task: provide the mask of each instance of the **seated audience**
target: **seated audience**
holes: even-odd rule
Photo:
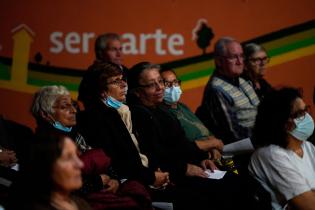
[[[85,201],[73,195],[72,192],[78,189],[82,186],[81,171],[83,167],[83,163],[77,155],[77,148],[73,141],[69,137],[56,133],[46,133],[46,136],[38,136],[31,148],[30,158],[30,162],[26,164],[22,172],[21,178],[18,183],[14,183],[13,192],[10,196],[9,203],[5,208],[9,210],[30,210],[56,209],[79,210],[89,210],[91,209]]]
[[[35,95],[32,108],[33,114],[37,121],[38,125],[36,129],[36,134],[44,134],[51,131],[59,132],[72,138],[75,142],[78,148],[81,153],[80,157],[86,165],[83,168],[83,186],[80,190],[81,194],[91,205],[95,209],[142,209],[142,205],[150,203],[150,199],[148,194],[145,189],[140,183],[130,180],[120,184],[118,180],[119,178],[110,166],[110,158],[106,156],[103,150],[99,149],[93,149],[86,143],[84,138],[78,131],[76,127],[76,109],[73,104],[70,93],[64,86],[44,86]]]
[[[267,54],[266,50],[261,46],[254,43],[248,43],[243,47],[245,60],[244,70],[241,76],[246,80],[251,83],[258,97],[261,99],[269,92],[273,89],[271,86],[264,78],[266,66],[269,63],[270,59]]]
[[[125,101],[127,92],[127,83],[119,67],[113,63],[100,63],[95,65],[88,79],[86,79],[90,92],[88,101],[84,101],[85,111],[80,114],[79,121],[80,130],[83,135],[92,146],[96,148],[101,148],[111,157],[113,166],[119,176],[128,179],[134,179],[139,181],[145,185],[160,189],[165,187],[169,182],[168,172],[161,171],[158,162],[151,162],[143,152],[139,144],[131,119],[131,114],[127,105],[123,103]]]
[[[164,81],[165,85],[163,104],[161,107],[174,116],[179,122],[184,131],[186,136],[189,141],[195,142],[200,149],[210,152],[211,159],[216,160],[220,160],[221,156],[221,152],[223,148],[223,144],[222,141],[214,137],[211,133],[204,125],[194,113],[183,103],[179,101],[182,93],[180,86],[181,81],[177,79],[177,77],[174,71],[169,69],[165,70],[161,69],[160,73]]]
[[[246,196],[246,192],[241,191],[245,189],[239,181],[238,177],[228,173],[222,179],[218,180],[208,179],[208,175],[205,170],[213,171],[217,169],[216,165],[210,160],[207,152],[200,150],[194,142],[187,140],[179,122],[172,116],[160,107],[163,101],[165,84],[159,72],[160,66],[146,62],[136,64],[128,71],[128,86],[129,88],[127,100],[133,117],[133,124],[138,135],[140,147],[145,148],[145,152],[149,160],[154,160],[158,162],[161,169],[170,173],[170,179],[177,189],[190,193],[186,194],[182,193],[181,197],[185,205],[181,208],[192,209],[237,209],[246,208],[247,203],[243,201]],[[230,202],[225,202],[227,198]]]
[[[249,166],[249,170],[251,174],[271,195],[271,200],[272,208],[276,210],[285,209],[315,209],[315,147],[311,143],[305,140],[314,132],[314,122],[308,111],[308,106],[305,104],[299,91],[292,88],[283,88],[271,92],[264,98],[258,108],[258,113],[254,130],[253,137],[259,147],[252,156]]]
[[[16,179],[20,165],[27,161],[28,157],[27,155],[29,150],[29,145],[31,144],[33,137],[33,133],[31,129],[27,127],[16,122],[5,119],[0,115],[0,203],[2,203],[7,195],[9,188],[14,180]]]

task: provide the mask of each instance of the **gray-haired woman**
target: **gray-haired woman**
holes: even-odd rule
[[[84,138],[78,131],[76,127],[76,116],[77,110],[71,98],[70,92],[64,86],[44,86],[35,95],[32,107],[32,112],[37,121],[38,126],[36,130],[37,135],[44,135],[52,131],[56,131],[70,137],[74,140],[81,153],[80,158],[84,161],[84,166],[82,170],[83,178],[83,185],[80,190],[81,195],[88,201],[94,210],[113,209],[141,209],[140,205],[137,201],[138,196],[143,196],[143,200],[147,199],[150,201],[149,196],[142,185],[136,181],[130,180],[123,183],[118,182],[119,178],[112,168],[110,158],[100,149],[93,149],[86,143]],[[141,195],[134,192],[134,189],[140,190],[143,189]]]
[[[261,100],[265,95],[267,93],[272,90],[272,87],[264,78],[266,66],[269,63],[270,59],[265,49],[261,46],[257,44],[253,43],[248,43],[250,44],[247,44],[243,47],[245,60],[245,68],[243,72],[242,77],[248,81],[252,84],[256,93]]]

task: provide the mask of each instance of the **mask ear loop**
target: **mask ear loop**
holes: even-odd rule
[[[103,100],[106,100],[109,96],[104,89],[100,94],[100,98]]]
[[[40,116],[45,120],[52,124],[56,121],[52,116],[52,115],[42,110],[40,110]]]
[[[288,121],[285,126],[285,127],[288,133],[289,132],[290,132],[296,128],[296,126],[294,120],[291,118],[290,117]]]

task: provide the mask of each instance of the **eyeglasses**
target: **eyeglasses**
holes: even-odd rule
[[[264,57],[250,58],[249,61],[254,62],[252,63],[258,64],[262,63],[265,64],[269,63],[270,59],[270,58],[266,56]]]
[[[244,55],[242,54],[238,54],[240,55],[234,54],[236,55],[224,56],[220,56],[224,58],[229,62],[232,63],[236,63],[238,61],[243,61],[244,59]]]
[[[69,111],[78,110],[78,103],[75,101],[70,102],[72,103],[66,103],[59,105],[53,106],[54,109],[60,109],[62,111]]]
[[[117,79],[113,81],[109,82],[106,83],[109,85],[111,85],[112,84],[120,87],[121,86],[126,84],[127,82],[127,78],[120,78],[122,79]]]
[[[162,79],[160,79],[158,80],[145,85],[140,85],[139,83],[139,87],[141,87],[149,89],[153,89],[163,87],[165,86],[164,80]]]
[[[304,109],[296,111],[295,113],[291,114],[291,118],[298,120],[303,120],[305,117],[306,113],[309,113],[310,109],[310,107],[308,104]]]
[[[181,80],[176,80],[178,79],[171,81],[164,80],[165,87],[171,88],[171,87],[175,86],[176,87],[180,86],[181,82]]]

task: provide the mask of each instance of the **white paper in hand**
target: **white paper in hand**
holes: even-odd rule
[[[226,171],[214,170],[212,173],[211,170],[207,169],[206,171],[205,169],[205,172],[208,176],[209,179],[222,179],[226,173]]]
[[[227,156],[230,155],[234,156],[232,155],[240,154],[249,153],[254,151],[254,148],[251,142],[251,140],[250,138],[246,138],[226,145],[224,145],[223,150],[223,155]]]

